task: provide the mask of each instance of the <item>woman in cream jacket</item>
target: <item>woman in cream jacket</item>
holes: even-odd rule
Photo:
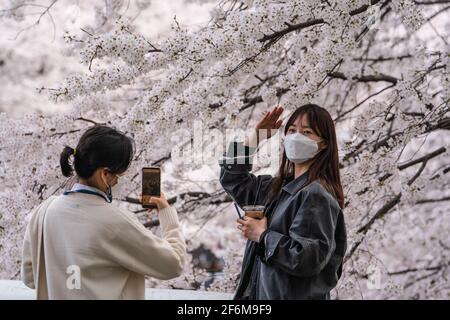
[[[182,272],[186,255],[186,245],[180,227],[176,210],[170,206],[164,196],[151,198],[151,202],[157,205],[162,235],[158,237],[144,227],[132,213],[111,204],[112,197],[111,187],[117,184],[119,176],[125,172],[131,163],[134,154],[132,140],[120,132],[105,126],[94,126],[84,133],[75,149],[65,146],[60,159],[62,172],[66,176],[70,176],[73,170],[68,159],[73,156],[73,163],[79,182],[63,195],[50,197],[35,209],[27,226],[23,249],[22,270],[22,280],[28,287],[36,289],[37,299],[145,299],[145,275],[165,280],[179,276]]]

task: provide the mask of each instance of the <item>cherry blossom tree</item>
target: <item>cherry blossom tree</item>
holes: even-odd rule
[[[339,1],[301,0],[279,1],[257,0],[253,1],[219,1],[211,12],[211,19],[201,28],[190,30],[174,17],[170,33],[161,39],[153,39],[138,31],[133,20],[116,13],[127,4],[121,1],[110,2],[115,9],[97,16],[95,26],[66,32],[64,38],[71,51],[78,53],[84,71],[71,74],[52,86],[42,86],[37,89],[53,101],[70,106],[50,115],[31,113],[17,119],[1,113],[0,176],[3,186],[0,190],[0,226],[1,278],[17,278],[20,261],[20,247],[27,216],[32,208],[51,195],[61,193],[74,179],[64,179],[59,171],[58,156],[64,145],[74,146],[82,131],[92,124],[101,123],[111,125],[134,137],[137,149],[133,165],[114,194],[118,203],[136,212],[147,226],[158,232],[157,222],[139,208],[140,167],[152,165],[163,166],[164,187],[179,212],[190,246],[194,249],[206,237],[216,240],[226,263],[223,277],[214,283],[213,290],[232,292],[235,287],[245,242],[234,229],[234,214],[230,199],[218,184],[217,154],[223,152],[227,141],[217,140],[217,134],[233,128],[249,133],[262,112],[279,103],[286,108],[284,118],[298,106],[310,101],[328,108],[336,123],[346,204],[344,209],[349,239],[343,276],[333,293],[333,298],[448,298],[449,254],[449,143],[450,55],[449,18],[450,0],[343,0]],[[195,287],[205,275],[188,267],[184,277],[165,283],[149,279],[149,286]],[[31,2],[13,1],[4,14],[19,17]],[[255,174],[273,172],[273,166],[268,163],[254,166]],[[56,0],[41,8],[41,16],[50,15]],[[184,150],[182,159],[175,157],[180,149]],[[113,100],[121,103],[110,107]]]

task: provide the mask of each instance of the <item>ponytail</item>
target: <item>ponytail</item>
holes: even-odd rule
[[[73,169],[69,161],[70,156],[74,154],[74,149],[68,146],[66,146],[63,150],[60,156],[60,164],[62,173],[65,177],[69,177],[72,176],[73,170]]]

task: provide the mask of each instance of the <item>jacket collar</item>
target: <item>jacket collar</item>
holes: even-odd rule
[[[295,179],[294,180],[292,175],[289,179],[288,177],[286,184],[285,184],[282,189],[292,195],[296,194],[305,184],[307,182],[309,175],[309,170],[304,173]]]

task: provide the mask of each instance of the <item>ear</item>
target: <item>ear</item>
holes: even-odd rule
[[[99,168],[98,171],[99,171],[99,175],[102,176],[108,177],[109,171],[105,168]]]
[[[324,149],[326,149],[328,147],[328,143],[324,140],[323,140],[319,142],[319,146],[321,150]]]

